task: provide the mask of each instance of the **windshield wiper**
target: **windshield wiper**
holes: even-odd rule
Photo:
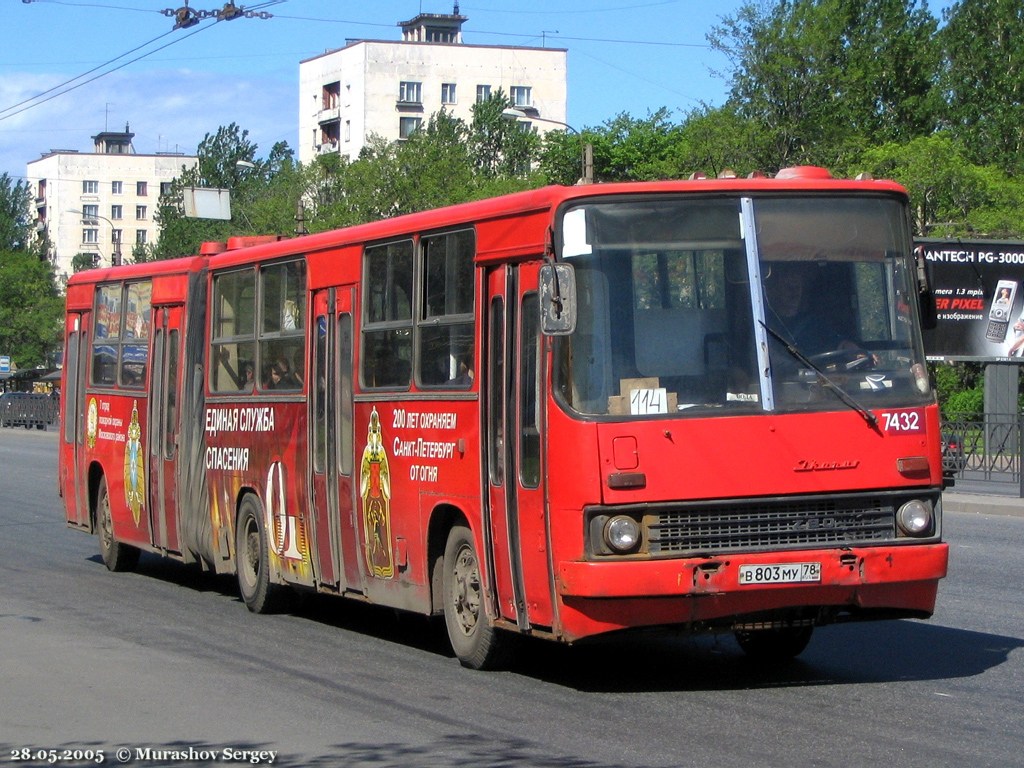
[[[813,362],[783,336],[764,322],[759,321],[765,331],[780,343],[793,357],[816,373],[819,381],[824,388],[835,393],[839,400],[861,415],[869,426],[876,431],[879,431],[877,417],[846,392],[843,388],[831,380],[818,365]]]

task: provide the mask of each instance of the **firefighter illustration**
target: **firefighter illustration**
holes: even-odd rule
[[[130,422],[127,432],[124,466],[125,494],[126,504],[131,511],[134,522],[138,526],[140,522],[144,499],[145,479],[138,408],[136,400],[133,404]]]
[[[374,406],[370,416],[366,446],[363,452],[360,470],[360,492],[362,503],[367,567],[373,575],[380,578],[389,579],[394,577],[394,566],[390,524],[390,507],[391,489],[389,469],[378,412]]]

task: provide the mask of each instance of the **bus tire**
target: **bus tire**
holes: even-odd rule
[[[96,512],[97,528],[102,559],[107,568],[112,572],[132,571],[137,565],[141,551],[135,547],[118,542],[114,537],[110,502],[105,479],[101,479],[97,494]]]
[[[484,604],[484,593],[479,558],[476,553],[471,531],[466,526],[456,526],[449,532],[443,563],[443,613],[450,643],[456,656],[464,667],[481,670],[498,667],[505,660],[509,639],[489,621]]]
[[[809,626],[756,630],[735,630],[734,635],[743,652],[752,659],[763,662],[774,663],[787,661],[796,657],[807,647],[812,635],[813,627]]]
[[[255,614],[272,613],[280,610],[284,602],[282,585],[274,584],[270,581],[270,563],[263,511],[259,502],[252,494],[246,494],[240,504],[235,533],[235,566],[241,596],[248,609]]]

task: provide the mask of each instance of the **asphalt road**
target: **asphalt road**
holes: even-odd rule
[[[688,638],[661,633],[565,648],[542,642],[524,644],[515,670],[486,674],[462,669],[447,650],[442,627],[423,619],[340,600],[312,598],[291,615],[252,616],[238,599],[233,581],[144,555],[136,573],[109,574],[98,557],[96,539],[64,527],[55,481],[56,433],[0,428],[0,766],[49,764],[40,750],[103,752],[104,764],[159,765],[268,764],[291,766],[459,766],[467,768],[670,766],[995,766],[1024,765],[1024,518],[963,512],[947,514],[945,529],[952,548],[951,574],[941,587],[937,613],[930,622],[898,621],[820,629],[799,661],[778,669],[761,669],[746,660],[730,638]],[[56,764],[96,764],[80,758]]]

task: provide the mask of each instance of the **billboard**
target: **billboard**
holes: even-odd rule
[[[925,351],[929,360],[959,360],[1024,363],[1024,241],[916,239],[915,248],[925,257],[936,302],[936,328],[924,332]]]

